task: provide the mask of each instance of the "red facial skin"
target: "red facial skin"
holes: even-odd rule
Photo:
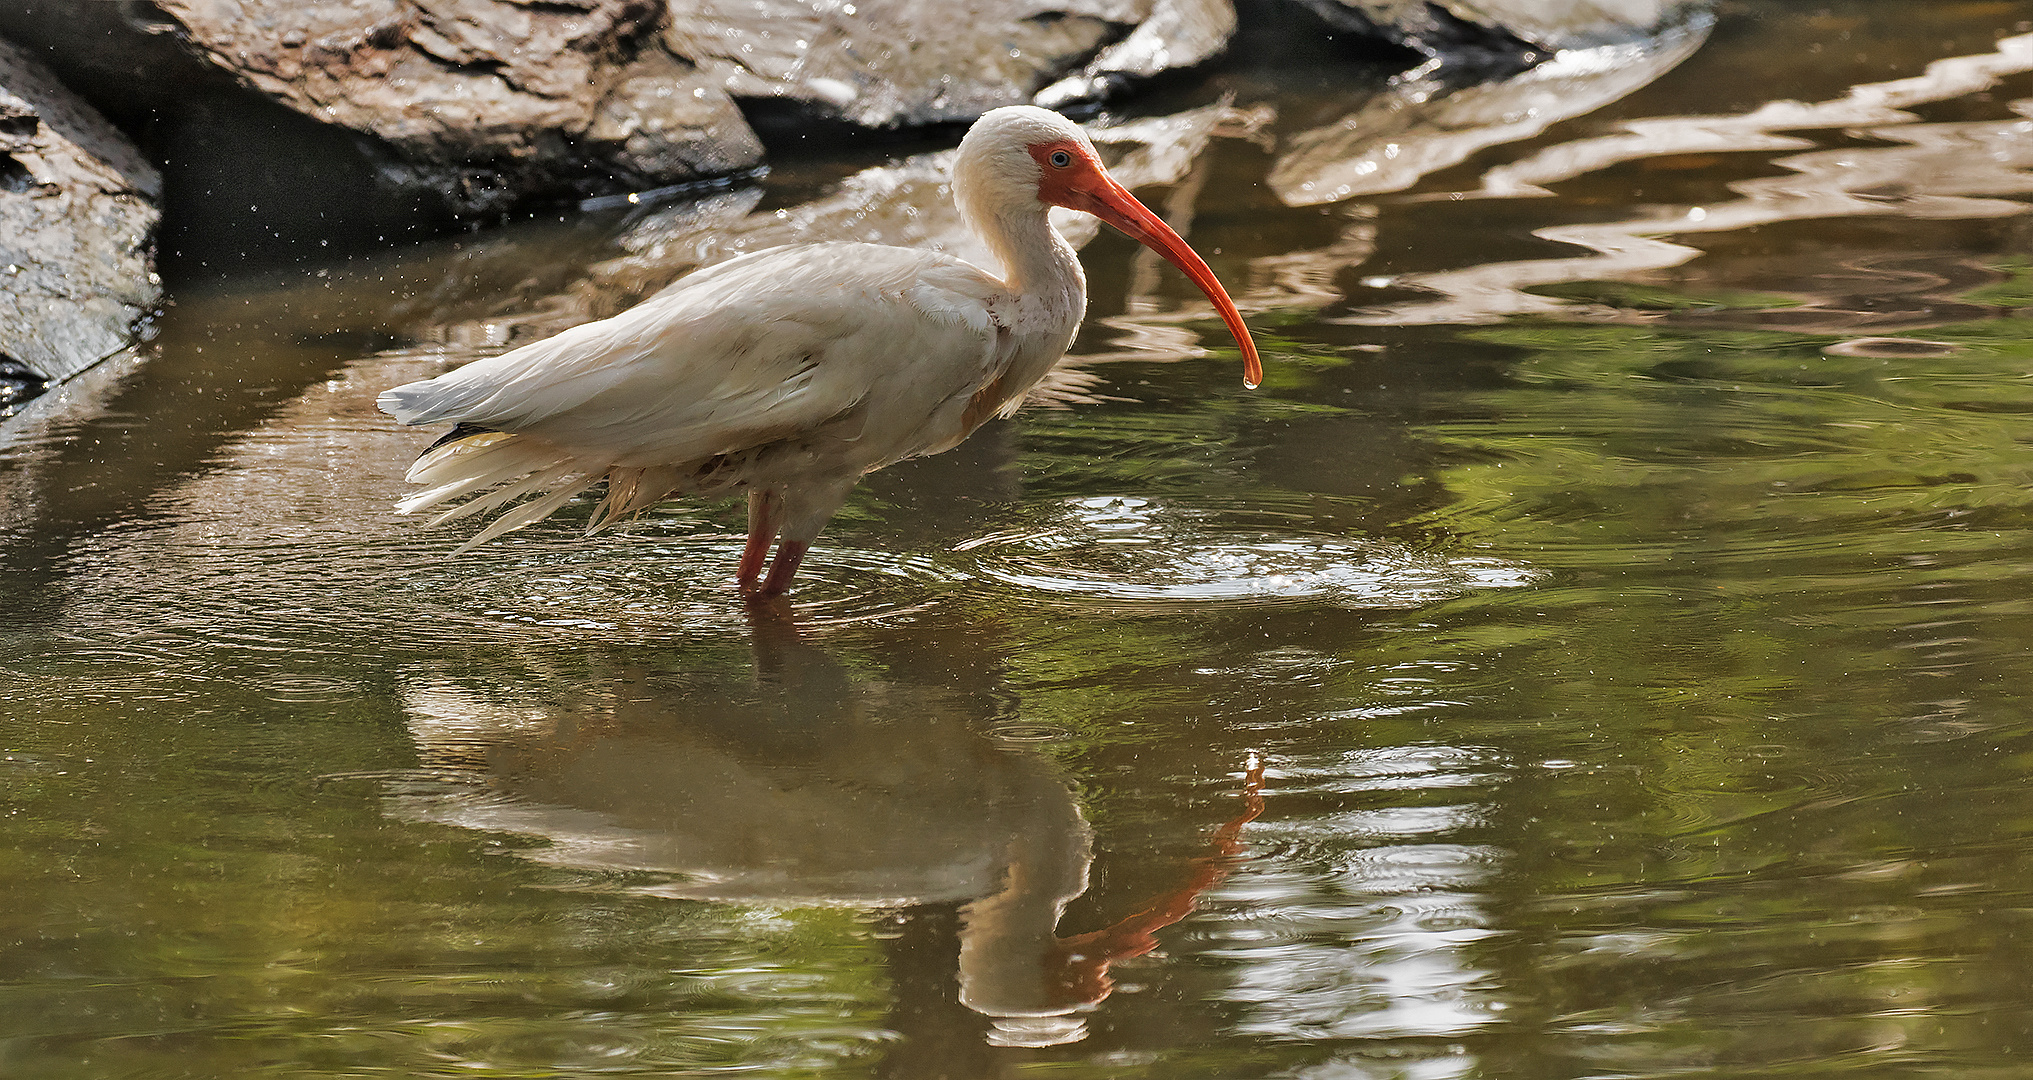
[[[1030,145],[1027,149],[1042,171],[1038,198],[1047,204],[1067,207],[1094,215],[1159,253],[1193,280],[1209,298],[1236,339],[1243,353],[1245,386],[1259,387],[1263,376],[1260,358],[1251,336],[1233,302],[1203,260],[1178,235],[1108,175],[1099,161],[1079,142],[1069,139]]]

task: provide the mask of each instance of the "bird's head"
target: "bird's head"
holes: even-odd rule
[[[1032,106],[1011,106],[990,111],[977,120],[963,140],[955,167],[956,191],[970,217],[1030,210],[1041,214],[1047,206],[1063,206],[1097,216],[1167,258],[1203,290],[1237,340],[1243,354],[1246,385],[1253,388],[1262,382],[1261,363],[1255,345],[1235,306],[1204,261],[1179,236],[1108,174],[1087,135],[1078,125],[1055,112]]]
[[[1036,150],[1051,145],[1070,160],[1098,161],[1092,144],[1081,127],[1056,112],[1032,106],[1012,106],[993,110],[978,118],[962,140],[955,168],[956,185],[962,198],[984,209],[994,208],[1003,212],[1043,210],[1046,166]]]

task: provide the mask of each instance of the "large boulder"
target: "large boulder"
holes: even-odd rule
[[[1231,0],[1157,0],[1148,18],[1122,40],[1110,45],[1076,72],[1039,91],[1033,103],[1052,108],[1102,100],[1138,82],[1172,71],[1194,67],[1213,58],[1226,48],[1236,29],[1238,19]]]
[[[656,186],[747,170],[760,162],[762,149],[731,100],[713,79],[661,46],[664,9],[652,0],[285,0],[153,0],[192,47],[251,86],[313,118],[373,135],[394,148],[402,164],[396,179],[448,192],[456,209],[471,212],[501,208],[540,193]]]
[[[62,381],[131,344],[138,326],[157,306],[162,293],[152,265],[151,239],[159,220],[160,175],[127,140],[18,47],[0,41],[0,399],[39,389],[43,383]]]

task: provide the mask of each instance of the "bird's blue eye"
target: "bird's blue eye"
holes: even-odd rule
[[[1067,167],[1071,164],[1072,158],[1066,151],[1061,150],[1059,151],[1054,151],[1050,156],[1049,160],[1054,167],[1063,168]]]

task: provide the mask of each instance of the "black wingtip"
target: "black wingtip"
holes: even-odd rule
[[[479,435],[493,433],[497,429],[490,429],[474,424],[460,422],[452,430],[428,446],[419,456],[420,457],[448,444]]]

